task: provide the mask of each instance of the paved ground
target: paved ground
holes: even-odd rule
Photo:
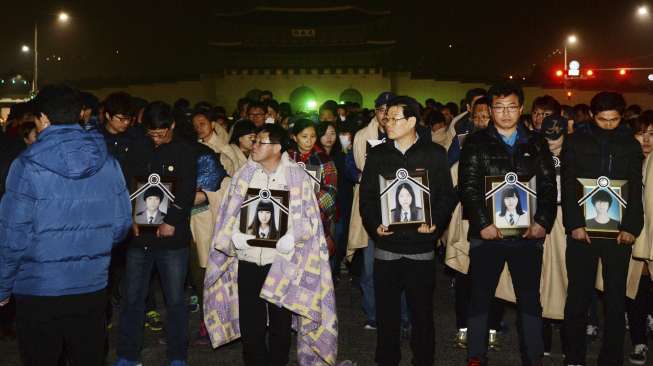
[[[360,366],[374,365],[373,359],[376,333],[372,331],[363,330],[362,326],[364,321],[360,307],[361,294],[348,280],[342,280],[337,287],[338,314],[340,327],[339,348],[339,360],[353,360]],[[435,297],[436,341],[436,366],[460,366],[465,364],[465,351],[454,348],[452,341],[454,330],[453,293],[449,288],[449,279],[443,272],[443,267],[439,266]],[[189,365],[241,365],[241,346],[238,341],[215,350],[205,347],[192,347],[189,352]],[[510,366],[520,365],[515,327],[515,313],[510,306],[506,312],[505,321],[509,329],[500,336],[503,344],[502,350],[490,354],[491,365]],[[165,365],[165,346],[159,344],[158,339],[163,336],[163,332],[155,333],[147,330],[142,358],[145,366],[156,366]],[[19,365],[16,342],[0,341],[0,366]],[[558,333],[554,331],[553,357],[545,361],[545,365],[562,365]],[[112,327],[108,363],[115,361],[116,327]],[[402,344],[403,359],[401,365],[410,365],[410,351],[406,340]],[[199,318],[199,314],[191,314],[191,332],[196,334]],[[591,347],[589,365],[595,365],[597,342],[594,342]],[[630,351],[630,342],[626,340],[626,350]],[[650,360],[648,364],[653,364]]]

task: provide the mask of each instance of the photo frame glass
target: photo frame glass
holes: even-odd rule
[[[382,176],[379,177],[381,210],[382,214],[382,224],[392,230],[413,229],[423,224],[432,225],[430,205],[430,194],[428,178],[428,174],[426,170],[419,170],[409,171],[405,169],[398,169],[394,175]]]
[[[301,162],[298,162],[298,165],[303,168],[308,175],[311,179],[314,189],[316,193],[320,191],[321,185],[321,167],[314,165],[307,165]]]
[[[286,234],[288,221],[288,204],[289,200],[288,191],[249,188],[247,192],[239,213],[240,231],[246,234],[253,235],[256,237],[247,241],[252,246],[274,248],[277,242],[282,236]]]
[[[590,237],[603,238],[616,238],[619,232],[619,227],[621,224],[627,203],[626,199],[628,186],[626,180],[611,180],[606,177],[599,177],[598,179],[578,178],[579,190],[578,194],[579,198],[578,202],[581,207],[585,220],[585,227],[587,232]]]
[[[173,179],[169,178],[162,178],[157,174],[152,174],[147,177],[136,177],[132,184],[132,192],[130,196],[132,204],[132,221],[142,229],[154,229],[163,223],[169,209],[174,203],[175,184]]]
[[[535,176],[528,180],[521,179],[514,173],[509,173],[504,176],[492,176],[486,177],[486,200],[487,208],[491,215],[494,224],[501,232],[505,236],[520,236],[527,230],[532,223],[532,219],[536,208],[536,191]]]

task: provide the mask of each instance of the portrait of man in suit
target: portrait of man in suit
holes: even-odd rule
[[[137,212],[135,216],[135,223],[145,225],[158,225],[162,224],[166,214],[165,212],[161,210],[161,205],[164,199],[163,192],[157,187],[149,187],[144,193],[142,197],[146,208]]]

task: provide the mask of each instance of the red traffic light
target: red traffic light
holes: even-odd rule
[[[586,76],[590,77],[594,76],[594,71],[591,69],[590,69],[586,71]]]
[[[623,68],[619,70],[619,75],[621,76],[625,76],[627,73],[627,69]]]
[[[557,70],[555,74],[556,74],[557,77],[562,77],[564,73],[562,70]]]

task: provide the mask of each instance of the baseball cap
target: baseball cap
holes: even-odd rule
[[[389,101],[395,97],[395,94],[391,92],[385,91],[387,92],[383,92],[376,98],[375,103],[375,108],[377,108],[388,103]]]

